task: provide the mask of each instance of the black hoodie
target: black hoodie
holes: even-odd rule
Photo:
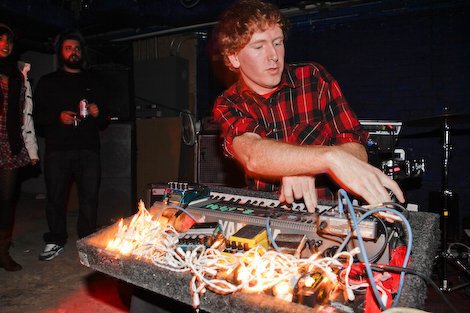
[[[45,136],[46,144],[46,151],[59,150],[78,150],[82,149],[95,150],[99,150],[99,130],[105,127],[107,123],[107,110],[104,86],[98,80],[94,78],[90,72],[84,71],[77,73],[71,73],[61,70],[45,75],[39,80],[35,90],[34,97],[35,105],[33,114],[35,122],[35,126],[41,130],[39,133]],[[85,99],[90,103],[96,103],[100,111],[99,116],[96,118],[89,116],[85,119],[81,121],[77,127],[62,124],[60,120],[60,113],[63,111],[70,111],[77,112],[79,103],[81,99]]]

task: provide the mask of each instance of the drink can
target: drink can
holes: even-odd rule
[[[79,103],[79,115],[82,119],[87,117],[89,113],[87,108],[88,102],[86,99],[81,99]]]

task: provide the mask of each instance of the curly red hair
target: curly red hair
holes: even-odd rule
[[[248,44],[254,32],[263,31],[276,24],[281,28],[284,34],[284,38],[286,38],[288,25],[280,11],[275,5],[257,0],[241,0],[227,10],[221,17],[216,29],[216,37],[220,52],[223,56],[225,65],[229,67],[232,71],[236,71],[232,66],[228,58],[228,56],[239,51]]]

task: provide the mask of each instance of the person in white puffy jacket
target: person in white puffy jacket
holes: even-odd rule
[[[14,197],[19,179],[19,169],[29,164],[36,165],[39,161],[37,144],[32,117],[32,104],[31,89],[27,76],[30,66],[23,63],[17,63],[16,59],[12,56],[14,35],[13,31],[6,25],[0,23],[0,267],[8,271],[20,271],[23,267],[14,261],[10,255],[9,250],[11,244],[14,222]]]
[[[24,106],[23,113],[23,117],[22,134],[26,149],[31,160],[31,164],[35,165],[39,162],[37,141],[32,114],[33,112],[32,89],[28,77],[28,72],[30,71],[31,65],[28,63],[18,62],[18,68],[22,73],[24,78],[25,94]]]

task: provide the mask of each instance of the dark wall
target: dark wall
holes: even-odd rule
[[[286,45],[288,63],[315,61],[324,65],[339,82],[346,97],[360,119],[388,119],[406,121],[437,115],[447,106],[454,113],[470,112],[467,101],[470,97],[470,90],[467,86],[470,76],[470,3],[463,1],[379,1],[368,6],[352,7],[333,12],[318,12],[308,15],[291,18],[291,29]],[[408,159],[424,158],[426,163],[426,174],[420,179],[412,179],[401,183],[410,202],[419,204],[422,210],[431,210],[433,205],[429,205],[429,193],[441,190],[442,168],[442,125],[438,122],[427,127],[415,127],[403,126],[397,145],[406,149]],[[460,218],[470,214],[470,209],[465,206],[470,199],[468,156],[470,152],[470,120],[451,125],[451,141],[453,149],[449,163],[449,188],[459,195]]]
[[[470,6],[462,7],[439,8],[417,11],[407,11],[391,16],[377,14],[371,17],[357,18],[353,20],[343,20],[318,27],[294,26],[287,43],[287,57],[290,62],[312,60],[322,63],[340,82],[349,100],[355,107],[358,114],[365,117],[394,118],[406,120],[420,116],[440,113],[445,104],[456,111],[465,109],[464,96],[470,93],[465,87],[469,72],[469,54]]]
[[[294,24],[287,43],[287,58],[290,63],[312,60],[323,64],[339,82],[348,100],[360,118],[377,119],[396,119],[404,122],[425,117],[439,115],[446,106],[454,113],[470,113],[467,101],[470,95],[470,90],[466,85],[470,76],[470,40],[470,6],[446,5],[426,8],[397,10],[394,14],[385,14],[379,11],[369,15],[341,18],[314,26],[308,26],[303,22]],[[405,148],[409,159],[424,157],[427,171],[422,179],[402,182],[410,202],[418,203],[422,209],[433,210],[436,203],[429,204],[429,192],[441,191],[442,181],[443,124],[439,120],[424,127],[411,127],[404,124],[397,146]],[[449,189],[457,193],[459,199],[460,218],[470,214],[470,209],[465,206],[469,199],[469,171],[467,157],[470,150],[470,121],[451,122],[451,143],[453,148],[449,162]]]

